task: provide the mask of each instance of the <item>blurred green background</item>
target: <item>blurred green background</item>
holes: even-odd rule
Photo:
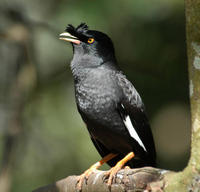
[[[73,174],[80,174],[93,163],[101,159],[91,142],[86,128],[77,111],[74,98],[73,80],[69,66],[72,55],[72,49],[71,45],[58,39],[59,33],[63,32],[67,24],[77,25],[85,21],[92,29],[103,31],[111,37],[115,46],[117,58],[121,68],[134,85],[143,98],[151,124],[156,144],[158,160],[158,167],[174,170],[181,170],[186,166],[190,151],[190,123],[188,82],[185,31],[184,2],[179,0],[133,0],[108,0],[64,0],[0,0],[0,172],[0,192],[26,192]]]

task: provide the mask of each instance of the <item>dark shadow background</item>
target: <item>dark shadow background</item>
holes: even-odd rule
[[[84,125],[76,109],[74,98],[73,81],[69,66],[72,55],[71,45],[58,39],[59,33],[63,32],[67,24],[77,25],[84,21],[93,29],[103,31],[111,37],[114,43],[119,64],[121,68],[134,85],[141,95],[146,106],[156,144],[158,156],[158,166],[165,169],[180,170],[186,166],[189,157],[190,131],[189,97],[186,54],[185,23],[183,1],[177,0],[152,0],[148,1],[142,0],[97,1],[91,0],[45,0],[41,1],[21,0],[0,0],[0,164],[0,191],[7,192],[21,192],[30,191],[36,188],[73,174],[79,174],[100,158],[91,141]]]

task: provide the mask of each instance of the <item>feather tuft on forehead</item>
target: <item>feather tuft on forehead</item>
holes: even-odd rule
[[[74,36],[79,37],[87,33],[88,29],[89,29],[87,25],[84,23],[82,23],[75,28],[73,25],[69,24],[67,25],[69,26],[67,26],[65,31],[69,33]]]

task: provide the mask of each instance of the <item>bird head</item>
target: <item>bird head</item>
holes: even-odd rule
[[[74,26],[69,24],[66,29],[65,32],[60,34],[59,39],[66,41],[71,42],[73,46],[74,54],[77,54],[82,55],[86,54],[90,56],[95,56],[100,57],[104,60],[110,60],[115,59],[114,53],[114,49],[113,44],[110,38],[105,34],[101,32],[93,30],[89,30],[88,26],[84,23],[81,23],[78,27],[74,27]]]

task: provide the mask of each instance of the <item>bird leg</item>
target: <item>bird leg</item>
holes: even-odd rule
[[[129,153],[121,160],[113,167],[106,173],[106,176],[109,176],[108,181],[107,183],[109,187],[111,186],[112,182],[116,175],[119,170],[121,170],[124,165],[135,156],[134,152],[131,152]]]
[[[115,154],[111,153],[107,155],[102,159],[96,163],[94,164],[87,170],[82,174],[79,176],[77,184],[77,188],[80,192],[81,191],[82,185],[85,179],[86,179],[87,182],[87,180],[92,173],[105,163],[117,156],[117,154]]]

